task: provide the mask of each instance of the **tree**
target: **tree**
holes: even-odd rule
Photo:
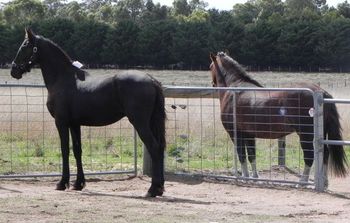
[[[172,52],[174,52],[174,57],[177,63],[181,61],[185,63],[189,66],[197,66],[204,65],[208,64],[208,54],[211,50],[210,44],[214,41],[210,32],[210,27],[207,22],[199,21],[190,21],[188,22],[179,24],[176,32],[174,36],[174,42]]]
[[[337,8],[340,14],[341,15],[345,17],[346,18],[350,18],[350,5],[347,0],[345,2],[338,4],[338,7]]]
[[[87,18],[87,14],[84,10],[81,4],[80,5],[77,1],[73,1],[66,4],[64,5],[58,9],[57,13],[57,17],[66,18],[75,21],[79,22],[84,20]]]
[[[145,9],[143,10],[141,15],[140,18],[140,24],[144,25],[145,24],[156,21],[168,19],[169,9],[165,6],[161,6],[159,3],[155,5],[152,0],[148,0],[145,5]]]
[[[134,65],[138,63],[138,37],[140,31],[138,27],[134,22],[130,20],[129,21],[125,20],[127,21],[122,21],[118,23],[115,27],[108,29],[102,51],[101,52],[101,56],[103,63],[112,64],[130,65]]]
[[[91,20],[85,20],[85,21],[77,23],[74,28],[74,32],[72,34],[71,40],[72,44],[72,48],[74,52],[71,56],[76,59],[78,59],[84,63],[94,65],[103,63],[100,56],[100,52],[105,42],[105,38],[108,28],[108,26],[104,24]]]
[[[173,44],[173,39],[176,33],[177,33],[177,29],[175,25],[172,21],[166,20],[157,21],[146,24],[142,29],[139,36],[140,60],[141,64],[152,65],[159,67],[169,64],[173,62],[173,54],[172,50]]]
[[[314,12],[318,12],[318,8],[316,4],[315,0],[286,0],[285,3],[286,12],[288,17],[293,18],[299,18],[303,11],[307,10],[310,11]]]
[[[18,23],[22,24],[29,23],[40,20],[41,19],[45,16],[46,8],[44,4],[41,1],[37,0],[15,0],[6,4],[3,10],[4,18],[8,24],[18,24]]]
[[[76,25],[72,20],[65,18],[59,18],[55,17],[47,20],[43,21],[38,24],[38,30],[37,32],[53,41],[63,48],[69,55],[74,55],[74,43],[70,40],[72,40],[72,34],[74,33],[75,25]]]
[[[189,2],[189,6],[192,12],[196,10],[205,10],[205,9],[208,5],[208,3],[204,1],[200,0],[192,0]]]
[[[116,17],[119,21],[124,20],[131,19],[135,22],[138,20],[143,11],[145,7],[145,1],[143,0],[119,0],[116,6],[115,13]]]
[[[238,4],[234,5],[233,10],[234,17],[239,21],[243,23],[244,24],[248,24],[253,22],[257,19],[260,12],[259,9],[256,4],[253,3],[255,2],[249,1],[243,4]]]
[[[191,11],[191,7],[188,3],[187,0],[174,0],[173,3],[173,13],[175,16],[180,15],[186,16],[190,15]]]
[[[51,18],[56,16],[59,9],[62,8],[67,0],[44,0],[43,3],[46,7],[47,10],[46,15],[47,16]]]

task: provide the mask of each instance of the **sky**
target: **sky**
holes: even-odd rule
[[[228,10],[232,9],[233,5],[234,5],[237,3],[243,3],[247,1],[248,0],[203,0],[209,3],[209,8],[216,8],[220,10]],[[171,6],[173,1],[174,0],[154,0],[152,1],[156,3],[159,2],[163,5],[166,5]],[[328,5],[331,6],[338,6],[336,5],[343,2],[346,0],[327,0]],[[7,2],[11,0],[9,0],[0,0],[0,2]]]

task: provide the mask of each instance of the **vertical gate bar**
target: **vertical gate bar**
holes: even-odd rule
[[[234,149],[233,153],[234,157],[234,163],[235,173],[233,173],[237,176],[235,177],[239,177],[238,172],[238,166],[237,161],[238,163],[237,156],[237,131],[236,108],[236,92],[233,91],[232,103],[233,105],[233,119],[234,141]]]
[[[45,149],[45,94],[44,96],[45,92],[43,87],[41,91],[42,103],[42,131],[43,129],[42,138],[42,147],[44,151]]]
[[[134,132],[133,130],[134,135],[133,133],[134,143],[134,173],[136,177],[137,175],[137,170],[138,172],[137,163],[137,132],[135,128],[133,128]]]
[[[28,96],[27,89],[25,86],[24,90],[25,88],[26,105],[26,150],[27,160],[26,167],[26,171],[29,172],[29,107]]]
[[[10,87],[10,141],[11,145],[10,149],[11,149],[10,153],[11,167],[11,172],[14,172],[13,167],[13,100],[12,91],[12,87]]]
[[[189,109],[190,111],[189,102],[189,98],[187,98],[187,126],[187,171],[190,171],[190,113]]]
[[[203,104],[202,95],[200,98],[200,124],[201,128],[200,133],[200,144],[201,160],[201,174],[203,174],[203,106],[202,108]]]
[[[314,141],[315,173],[315,187],[316,191],[321,192],[325,191],[325,180],[323,176],[323,172],[324,164],[323,166],[324,147],[322,141],[324,137],[323,114],[323,94],[321,91],[317,91],[315,92],[314,93]]]

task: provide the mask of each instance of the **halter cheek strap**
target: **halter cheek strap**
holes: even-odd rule
[[[34,46],[32,50],[32,54],[28,62],[24,64],[17,64],[14,62],[12,62],[12,65],[19,68],[20,69],[24,71],[25,71],[29,72],[32,67],[33,67],[36,62],[38,55],[37,56],[38,51],[37,44],[37,39],[35,38]]]
[[[32,64],[36,61],[37,57],[37,54],[38,50],[36,45],[36,41],[35,40],[35,44],[33,48],[33,52],[32,57],[31,55],[29,62],[28,60],[28,64]]]

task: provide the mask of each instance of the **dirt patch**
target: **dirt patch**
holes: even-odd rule
[[[0,222],[125,222],[271,222],[308,222],[312,221],[333,222],[347,222],[350,217],[350,194],[320,193],[307,189],[297,189],[288,187],[262,186],[242,184],[234,184],[230,181],[225,182],[185,177],[167,176],[166,192],[162,198],[144,198],[143,196],[150,184],[150,179],[146,177],[131,178],[119,176],[110,176],[99,179],[90,178],[85,189],[81,192],[69,191],[62,192],[53,190],[57,179],[23,180],[2,180],[0,184]]]

